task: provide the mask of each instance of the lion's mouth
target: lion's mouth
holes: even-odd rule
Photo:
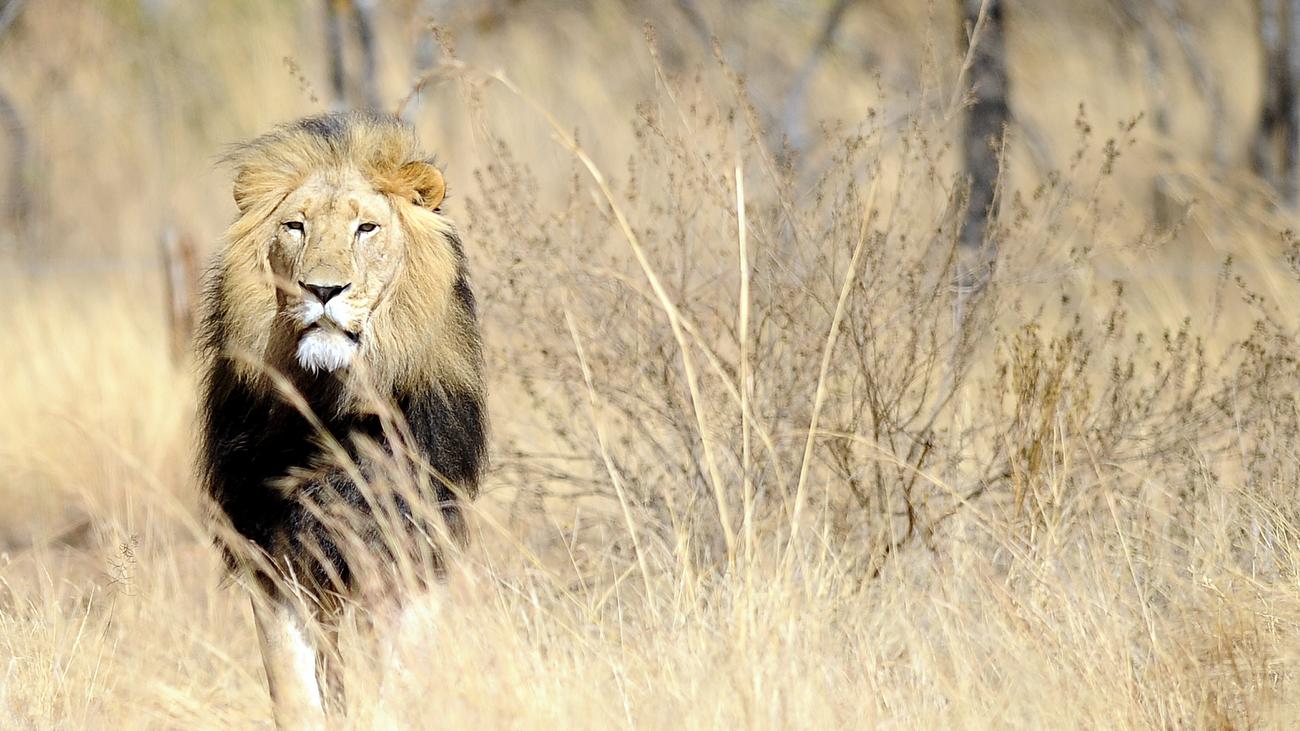
[[[360,351],[360,334],[330,325],[314,324],[303,330],[298,341],[296,352],[297,361],[308,372],[332,372],[349,366]]]
[[[302,333],[303,337],[311,333],[319,331],[340,334],[344,336],[354,345],[360,345],[361,335],[359,331],[354,331],[335,326],[331,323],[327,325],[319,321],[307,326]]]

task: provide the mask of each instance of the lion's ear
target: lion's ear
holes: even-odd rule
[[[442,173],[432,164],[422,161],[416,161],[405,164],[401,167],[398,173],[402,183],[401,187],[413,192],[413,200],[415,204],[430,210],[436,210],[443,200],[445,193],[445,183]]]

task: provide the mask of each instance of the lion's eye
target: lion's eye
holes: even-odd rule
[[[302,233],[305,228],[303,222],[297,221],[287,221],[283,224],[286,229],[299,233]]]
[[[359,225],[357,230],[361,233],[369,233],[374,231],[379,227],[376,223],[366,222]]]

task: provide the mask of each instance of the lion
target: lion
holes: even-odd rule
[[[278,727],[319,728],[325,723],[331,679],[325,668],[341,607],[349,601],[383,615],[382,607],[404,606],[396,577],[374,571],[407,550],[432,557],[434,584],[441,569],[440,547],[465,541],[462,501],[474,498],[485,457],[485,415],[481,344],[463,247],[455,227],[441,210],[446,187],[440,169],[418,152],[415,131],[394,116],[351,111],[303,118],[234,148],[227,158],[235,169],[233,196],[239,211],[206,275],[198,346],[202,373],[200,466],[207,493],[228,535],[218,539],[233,573],[251,578],[256,627]],[[416,490],[383,492],[404,475]],[[365,567],[356,564],[359,553],[375,560]]]

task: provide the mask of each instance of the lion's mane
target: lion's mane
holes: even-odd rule
[[[486,449],[480,342],[462,246],[454,227],[437,208],[426,206],[429,184],[412,129],[392,116],[364,113],[311,116],[235,148],[227,157],[236,169],[235,198],[240,211],[206,277],[198,345],[202,370],[200,466],[208,494],[234,530],[280,565],[287,561],[299,580],[349,584],[354,577],[336,537],[317,517],[341,504],[362,513],[371,507],[340,461],[326,454],[322,444],[332,440],[347,449],[349,461],[367,472],[367,457],[358,445],[368,442],[394,451],[392,432],[373,405],[378,398],[400,418],[404,452],[415,451],[437,477],[430,489],[454,535],[462,532],[459,500],[474,496]],[[389,196],[408,240],[405,264],[374,311],[364,345],[364,385],[350,375],[303,373],[274,358],[276,295],[266,264],[267,246],[277,223],[271,215],[284,197],[312,173],[347,168],[358,170],[376,191]],[[296,404],[283,395],[286,382],[303,399]],[[378,524],[362,539],[379,544]],[[227,557],[236,564],[238,552],[227,542]],[[435,199],[441,200],[441,175]],[[401,501],[402,512],[414,513]]]

